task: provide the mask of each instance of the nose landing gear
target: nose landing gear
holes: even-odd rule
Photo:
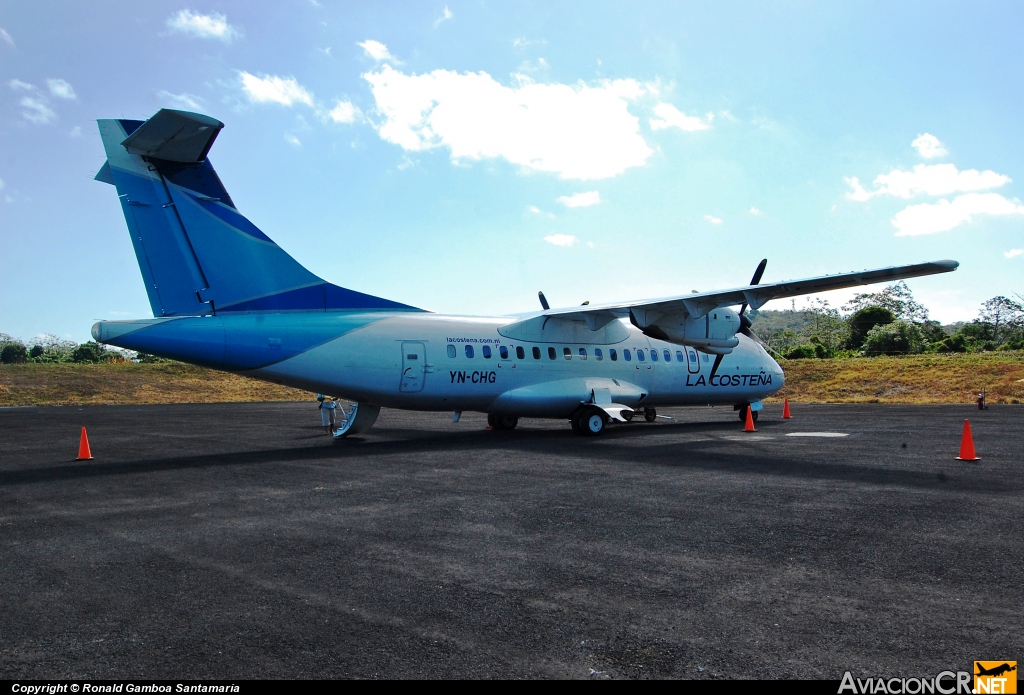
[[[746,422],[747,410],[749,409],[749,405],[744,404],[736,406],[736,408],[739,412],[739,418],[741,422]],[[759,411],[755,409],[752,413],[752,418],[755,423],[758,419]]]

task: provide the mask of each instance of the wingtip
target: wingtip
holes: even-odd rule
[[[936,265],[941,266],[950,270],[956,270],[959,266],[959,262],[954,260],[946,259],[944,260],[940,260],[933,262]]]

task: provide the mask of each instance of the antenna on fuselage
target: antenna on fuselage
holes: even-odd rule
[[[549,310],[550,308],[549,304],[543,292],[539,290],[538,297],[541,305],[544,310]]]

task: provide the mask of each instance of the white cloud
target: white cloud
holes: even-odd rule
[[[709,129],[711,127],[709,123],[703,121],[698,117],[685,115],[674,106],[663,102],[655,106],[653,112],[659,118],[650,118],[650,125],[653,130],[659,130],[674,127],[690,132]],[[712,114],[708,114],[709,120],[714,116]]]
[[[545,58],[541,57],[535,61],[527,60],[522,61],[517,68],[518,72],[534,73],[549,69],[550,65]]]
[[[167,27],[173,31],[198,38],[207,38],[216,39],[226,42],[230,42],[241,34],[238,29],[228,24],[226,16],[215,12],[208,15],[199,14],[188,9],[183,9],[166,20]]]
[[[292,145],[297,147],[301,147],[302,143],[297,137],[290,133],[286,133],[284,137],[287,142]]]
[[[918,136],[911,144],[923,158],[929,159],[946,155],[948,151],[936,137],[928,133],[925,133]]]
[[[203,108],[201,104],[202,98],[187,93],[175,94],[162,90],[156,93],[160,101],[169,105],[177,109],[190,109],[197,112]]]
[[[570,247],[577,243],[579,239],[573,235],[555,234],[544,238],[545,241],[557,246]]]
[[[763,216],[764,214],[762,211],[755,207],[751,207],[749,211],[749,215],[750,214],[753,216]]]
[[[547,41],[542,39],[540,40],[531,40],[524,37],[520,37],[513,40],[513,48],[524,48],[528,47],[532,45],[546,45]]]
[[[1008,251],[1003,254],[1007,259],[1010,259],[1019,256],[1024,255],[1024,249],[1013,249]]]
[[[345,100],[337,100],[334,107],[330,111],[321,113],[321,118],[326,121],[330,120],[336,123],[352,123],[361,118],[362,114],[361,110],[349,101]]]
[[[34,123],[41,124],[45,124],[49,123],[56,118],[56,113],[46,105],[42,100],[26,96],[20,101],[20,106],[24,107],[22,114],[24,118]]]
[[[530,170],[556,173],[565,179],[591,180],[616,176],[631,167],[643,165],[652,152],[639,133],[639,120],[628,111],[628,104],[645,93],[645,88],[634,80],[603,81],[595,85],[538,84],[519,74],[517,87],[505,87],[485,72],[461,74],[443,69],[420,75],[407,75],[386,65],[363,76],[370,85],[382,120],[375,126],[381,138],[413,152],[445,146],[450,149],[453,162],[500,157]]]
[[[378,62],[390,62],[396,64],[402,64],[395,57],[390,54],[385,44],[374,40],[366,40],[368,41],[356,44],[364,49],[366,55]]]
[[[723,219],[715,217],[711,215],[705,215],[703,219],[712,224],[719,225],[723,223]]]
[[[80,126],[76,126],[69,132],[69,136],[76,138],[81,137],[82,133],[82,130]]]
[[[441,23],[447,20],[452,19],[453,15],[448,6],[445,6],[443,13],[443,15],[436,20],[433,25],[435,29],[439,27]]]
[[[958,171],[954,164],[940,164],[932,165],[918,164],[911,171],[895,170],[888,174],[880,175],[874,180],[875,190],[871,191],[865,190],[857,178],[853,177],[845,179],[853,190],[846,195],[850,200],[865,201],[877,195],[891,195],[906,199],[922,194],[937,196],[978,191],[999,187],[1011,181],[1009,177],[990,170],[983,171],[973,170]]]
[[[310,92],[298,84],[294,78],[284,78],[277,76],[271,76],[257,77],[247,72],[241,71],[240,75],[244,91],[252,102],[265,103],[271,102],[289,106],[299,102],[313,108],[314,104],[313,96]]]
[[[4,29],[0,26],[0,38],[11,47],[14,48],[15,44],[13,39],[9,33]]]
[[[8,82],[8,84],[11,88],[16,91],[22,90],[27,91],[33,91],[37,88],[33,85],[17,79],[13,79]]]
[[[561,196],[555,200],[569,208],[586,207],[599,204],[601,201],[599,191],[589,191],[591,192],[578,193],[571,196]]]
[[[950,230],[965,222],[971,222],[976,214],[997,215],[1024,214],[1024,206],[993,193],[969,193],[955,198],[951,201],[943,199],[935,203],[928,203],[908,206],[893,217],[892,223],[898,230],[896,236],[911,236],[931,234]]]
[[[78,98],[69,82],[62,79],[47,79],[47,85],[52,96],[63,99],[74,100]]]

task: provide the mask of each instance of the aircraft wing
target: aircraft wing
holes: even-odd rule
[[[837,274],[790,281],[745,286],[731,289],[622,303],[563,308],[544,311],[539,315],[586,321],[592,330],[596,330],[613,320],[628,317],[631,311],[645,310],[659,315],[686,314],[693,318],[701,318],[715,308],[746,303],[756,310],[772,299],[785,298],[844,288],[954,271],[960,263],[952,260],[941,260],[932,262]]]

